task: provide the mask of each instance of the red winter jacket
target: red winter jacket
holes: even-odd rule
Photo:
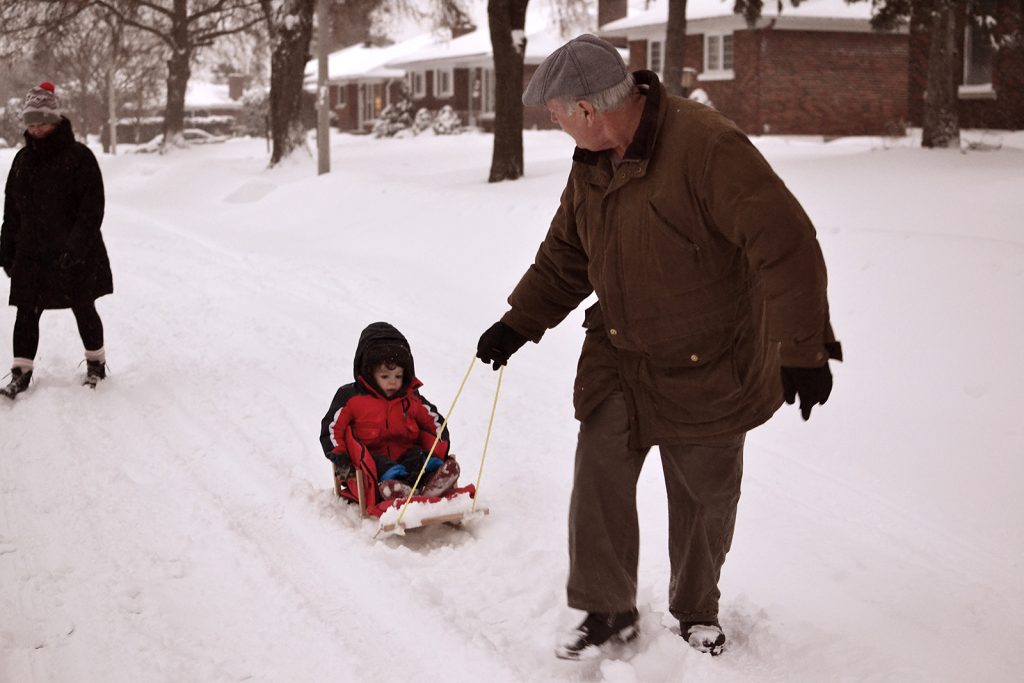
[[[321,443],[326,456],[335,462],[347,455],[353,465],[366,471],[376,480],[378,475],[373,456],[383,456],[395,462],[409,448],[419,448],[429,453],[443,420],[436,407],[418,393],[418,388],[423,384],[415,378],[408,387],[388,399],[360,376],[357,381],[339,388],[322,422]],[[439,458],[446,458],[449,450],[448,432],[446,428],[432,453]]]

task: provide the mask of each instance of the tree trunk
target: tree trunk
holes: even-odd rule
[[[172,57],[168,60],[167,95],[164,119],[164,135],[163,146],[184,146],[184,135],[185,97],[190,74],[191,49],[172,52]]]
[[[666,33],[666,39],[664,47],[664,84],[669,94],[684,97],[688,94],[685,90],[682,80],[685,61],[686,27],[686,16],[687,0],[669,0]]]
[[[492,162],[488,182],[518,179],[524,172],[523,153],[523,107],[522,100],[525,50],[526,42],[524,27],[528,0],[488,0],[488,17],[495,67],[495,106],[494,139]]]
[[[166,106],[164,116],[164,137],[161,149],[166,149],[168,145],[184,146],[184,122],[186,89],[190,76],[191,60],[193,48],[189,34],[188,0],[173,0],[174,15],[172,19],[171,36],[172,49],[170,58],[167,62],[168,72],[167,79]]]
[[[271,63],[271,80],[269,100],[272,143],[271,167],[277,164],[297,149],[305,147],[305,132],[301,116],[301,106],[305,65],[308,59],[316,0],[288,0],[271,28],[274,41]]]
[[[116,70],[112,67],[108,69],[107,78],[107,105],[108,127],[109,131],[108,138],[108,152],[113,155],[117,155],[117,102],[115,74]]]
[[[936,3],[930,22],[930,40],[922,140],[922,147],[937,148],[959,147],[960,141],[957,88],[955,75],[960,53],[957,40],[956,3],[944,0]]]

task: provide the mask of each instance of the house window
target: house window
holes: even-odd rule
[[[700,75],[703,80],[728,79],[733,78],[733,34],[706,34],[704,40],[704,72]]]
[[[647,58],[648,69],[661,75],[663,68],[663,47],[664,43],[661,41],[649,41],[648,46],[648,60]]]
[[[334,86],[335,96],[335,108],[343,108],[345,105],[345,90],[346,86],[342,85]]]
[[[435,69],[434,74],[434,95],[439,98],[446,97],[452,97],[454,93],[453,78],[453,73],[452,69]]]
[[[425,73],[421,71],[411,71],[408,75],[408,80],[407,84],[410,95],[413,99],[419,99],[426,96],[426,92]]]
[[[977,22],[969,16],[965,28],[963,53],[964,57],[963,82],[959,89],[960,96],[965,98],[978,97],[994,97],[994,91],[992,87],[993,62],[994,50],[990,35]]]

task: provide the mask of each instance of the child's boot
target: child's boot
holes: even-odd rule
[[[20,393],[27,390],[31,380],[33,369],[16,366],[11,369],[10,375],[11,379],[9,383],[0,389],[0,393],[8,398],[13,399]]]
[[[457,461],[452,457],[448,457],[434,473],[423,487],[421,495],[431,497],[439,497],[449,492],[456,484],[460,471]]]
[[[379,490],[383,500],[390,500],[400,498],[406,498],[411,494],[412,490],[408,484],[394,479],[387,479],[379,483]]]

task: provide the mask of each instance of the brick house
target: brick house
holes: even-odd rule
[[[961,128],[990,128],[1012,130],[1024,129],[1024,44],[1005,44],[996,49],[987,35],[983,35],[978,26],[966,21],[967,13],[963,10],[957,31],[964,38],[961,47],[962,60],[956,74],[959,102],[958,111]],[[922,126],[930,39],[928,22],[921,17],[912,16],[910,26],[910,50],[909,121],[916,126]],[[997,41],[1006,33],[1022,30],[1004,3],[996,3]]]
[[[764,3],[764,15],[754,28],[748,27],[743,17],[732,12],[732,3],[719,0],[688,0],[685,68],[698,79],[691,87],[704,89],[713,105],[750,134],[812,134],[825,136],[903,134],[908,120],[908,95],[909,42],[907,31],[885,33],[873,31],[870,26],[871,2],[848,4],[843,0],[803,0],[797,8],[787,4],[780,14],[775,3]],[[628,0],[598,0],[599,34],[606,39],[624,41],[628,46],[630,68],[663,71],[668,0],[656,0],[647,11],[628,13]]]
[[[400,99],[402,88],[407,80],[405,70],[389,67],[387,63],[437,42],[438,38],[431,34],[423,34],[385,47],[359,43],[336,51],[328,55],[328,95],[333,124],[341,131],[368,132],[384,107]],[[305,89],[316,91],[318,62],[314,60],[307,63],[305,71]]]
[[[449,104],[465,124],[489,130],[493,126],[495,73],[490,35],[488,27],[482,27],[448,41],[435,43],[388,64],[392,68],[404,69],[414,108],[425,108],[435,111]],[[541,61],[566,41],[556,31],[549,29],[528,34],[525,58],[523,89]],[[537,108],[525,108],[524,113],[524,128],[554,128],[546,111]]]

